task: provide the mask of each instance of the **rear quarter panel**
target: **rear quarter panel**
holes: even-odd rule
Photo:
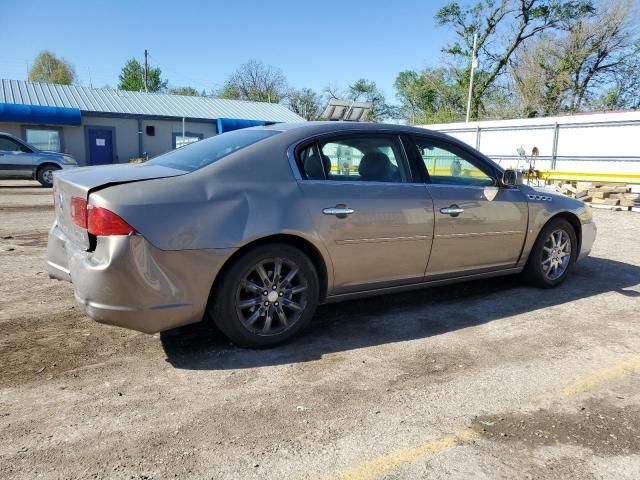
[[[330,278],[332,274],[330,258],[301,199],[301,192],[294,178],[286,156],[286,143],[267,141],[268,145],[257,144],[199,170],[178,177],[155,179],[109,187],[91,194],[89,203],[104,206],[120,216],[147,239],[152,245],[162,250],[191,250],[239,248],[255,240],[274,235],[285,234],[297,236],[311,243],[322,255]]]

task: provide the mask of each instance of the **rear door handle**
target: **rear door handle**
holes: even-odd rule
[[[334,207],[327,207],[322,210],[323,214],[328,215],[333,215],[339,218],[345,218],[349,215],[354,213],[355,210],[346,206],[346,205],[339,204]]]
[[[447,214],[453,217],[455,217],[464,212],[464,209],[459,207],[456,205],[452,205],[449,207],[441,208],[440,211],[443,214]]]

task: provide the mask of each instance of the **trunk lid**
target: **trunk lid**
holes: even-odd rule
[[[54,176],[53,191],[56,220],[60,228],[72,242],[85,249],[90,248],[89,235],[87,230],[74,223],[71,214],[71,204],[72,198],[76,197],[87,200],[91,192],[115,185],[183,175],[189,172],[155,165],[141,164],[134,165],[126,164],[95,167],[78,168],[57,172]]]

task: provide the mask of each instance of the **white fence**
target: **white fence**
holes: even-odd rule
[[[521,146],[529,158],[535,148],[538,152],[535,165],[537,169],[567,172],[601,173],[606,174],[640,174],[640,112],[613,112],[600,114],[585,114],[568,116],[496,121],[426,125],[420,127],[439,131],[455,137],[476,148],[504,167],[527,167],[516,151]]]

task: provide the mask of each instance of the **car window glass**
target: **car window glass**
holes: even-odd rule
[[[192,143],[154,158],[146,163],[184,170],[190,172],[211,164],[228,155],[281,132],[272,130],[259,130],[246,129],[223,133],[207,139]]]
[[[477,186],[490,186],[495,184],[494,179],[479,167],[480,162],[474,160],[469,157],[464,158],[460,155],[454,152],[454,148],[450,149],[443,145],[439,144],[435,144],[432,140],[425,138],[413,138],[418,153],[427,172],[431,183],[438,184],[464,185]]]
[[[326,139],[307,147],[300,152],[299,158],[301,167],[307,179],[324,179],[334,181],[365,181],[398,183],[407,181],[408,176],[404,163],[401,158],[398,142],[394,137],[381,135],[347,135],[336,138]]]
[[[21,151],[21,144],[7,137],[1,136],[0,137],[0,150],[3,151]]]
[[[298,156],[300,169],[305,179],[312,180],[324,180],[326,179],[330,169],[330,162],[325,161],[328,159],[320,157],[316,142],[301,150]]]

